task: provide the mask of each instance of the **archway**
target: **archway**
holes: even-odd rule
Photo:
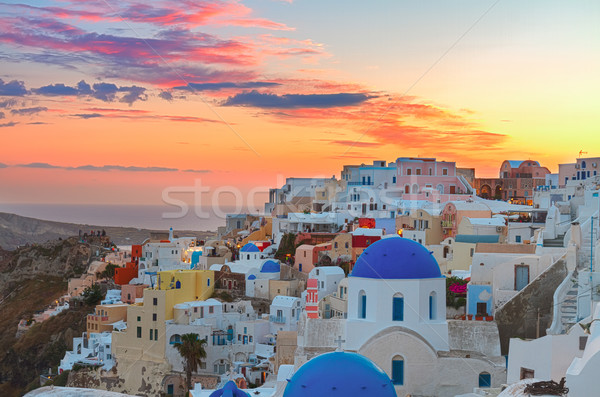
[[[502,198],[502,187],[501,185],[497,185],[495,188],[494,195],[494,199],[499,200],[503,199]]]
[[[489,199],[492,198],[492,190],[491,186],[485,184],[481,186],[479,196],[485,199]]]

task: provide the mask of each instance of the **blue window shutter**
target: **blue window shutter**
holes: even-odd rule
[[[396,359],[392,361],[392,381],[394,385],[403,385],[404,383],[404,361],[400,359]]]
[[[404,320],[403,316],[404,308],[404,301],[403,297],[394,297],[393,300],[393,321],[402,321]]]
[[[491,387],[491,375],[488,373],[483,373],[479,374],[479,387],[482,388],[487,388]]]
[[[366,318],[366,309],[367,299],[366,295],[362,295],[361,300],[362,300],[361,317],[362,319]]]
[[[433,317],[434,311],[433,313],[434,307],[434,301],[433,296],[430,295],[429,298],[429,319],[432,320],[434,316]]]

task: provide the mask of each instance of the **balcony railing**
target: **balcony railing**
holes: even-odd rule
[[[282,324],[286,323],[286,319],[285,316],[281,316],[271,315],[269,317],[270,321],[274,323],[278,323]]]

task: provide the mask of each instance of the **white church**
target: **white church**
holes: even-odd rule
[[[332,341],[336,333],[339,344],[341,336],[345,337],[343,350],[358,353],[370,359],[389,376],[398,396],[414,395],[444,397],[473,392],[477,388],[499,387],[506,382],[506,359],[500,355],[500,346],[497,326],[492,322],[446,320],[446,282],[434,257],[424,246],[411,240],[399,237],[390,237],[378,241],[367,248],[358,259],[349,277],[348,290],[348,319],[327,320],[306,318],[300,326],[295,360],[297,369],[305,361],[336,347]],[[324,335],[323,329],[329,330],[328,335]]]

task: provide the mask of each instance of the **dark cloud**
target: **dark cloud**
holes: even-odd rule
[[[204,170],[188,169],[184,169],[186,170],[182,170],[182,172],[199,173],[209,173],[213,171],[209,170]]]
[[[99,166],[87,165],[82,166],[74,167],[65,167],[65,169],[72,170],[77,170],[100,171],[117,171],[140,172],[175,172],[180,170],[176,168],[160,167],[143,167],[131,166],[109,165]]]
[[[88,119],[104,117],[102,114],[98,113],[84,113],[80,114],[74,114],[70,116],[77,117],[83,119]]]
[[[184,90],[192,92],[197,91],[217,91],[223,89],[238,88],[240,89],[257,88],[271,87],[280,85],[280,83],[272,82],[256,82],[242,82],[241,83],[231,82],[205,83],[188,83],[187,85],[174,87],[174,89],[180,90]]]
[[[68,86],[63,83],[52,84],[31,90],[37,94],[47,96],[89,96],[107,102],[112,102],[117,100],[131,105],[137,101],[144,101],[147,99],[146,88],[137,86],[118,86],[112,83],[97,83],[92,86],[83,80],[75,86]]]
[[[49,109],[46,107],[31,107],[33,108],[14,109],[10,110],[13,115],[26,116],[33,115],[42,112],[46,111]]]
[[[6,168],[9,166],[3,163],[0,163],[0,169],[2,168]]]
[[[306,108],[327,108],[349,106],[357,105],[371,98],[370,96],[362,93],[313,94],[292,94],[280,95],[268,93],[263,93],[253,90],[253,91],[241,93],[230,97],[225,101],[224,106],[247,106],[263,108],[276,108],[283,109]]]
[[[5,114],[2,112],[0,112],[0,119],[4,119],[5,118]]]
[[[9,109],[17,105],[17,100],[15,99],[6,99],[8,100],[0,101],[0,108]]]
[[[39,122],[33,122],[25,123],[28,125],[46,125],[51,123],[42,122],[38,121]]]
[[[161,98],[165,100],[170,101],[173,99],[173,95],[168,91],[162,91],[157,95]]]
[[[5,127],[10,127],[14,126],[18,124],[17,122],[10,122],[6,123],[0,124],[0,128]]]
[[[25,96],[28,92],[23,81],[12,80],[6,84],[0,77],[0,96]]]
[[[36,162],[32,163],[14,165],[14,167],[48,169],[76,170],[95,171],[105,172],[112,171],[137,172],[185,172],[206,173],[213,172],[209,170],[195,170],[193,169],[181,170],[177,168],[164,167],[150,166],[146,167],[134,166],[110,165],[97,166],[93,165],[85,165],[73,167],[65,166],[60,166],[47,163]]]
[[[52,169],[59,169],[64,167],[62,167],[46,163],[36,162],[32,163],[15,165],[17,166],[15,167],[31,168]]]
[[[68,86],[62,83],[58,83],[52,85],[44,86],[37,89],[33,89],[32,91],[38,94],[48,96],[74,96],[79,95],[79,91],[77,88]]]

